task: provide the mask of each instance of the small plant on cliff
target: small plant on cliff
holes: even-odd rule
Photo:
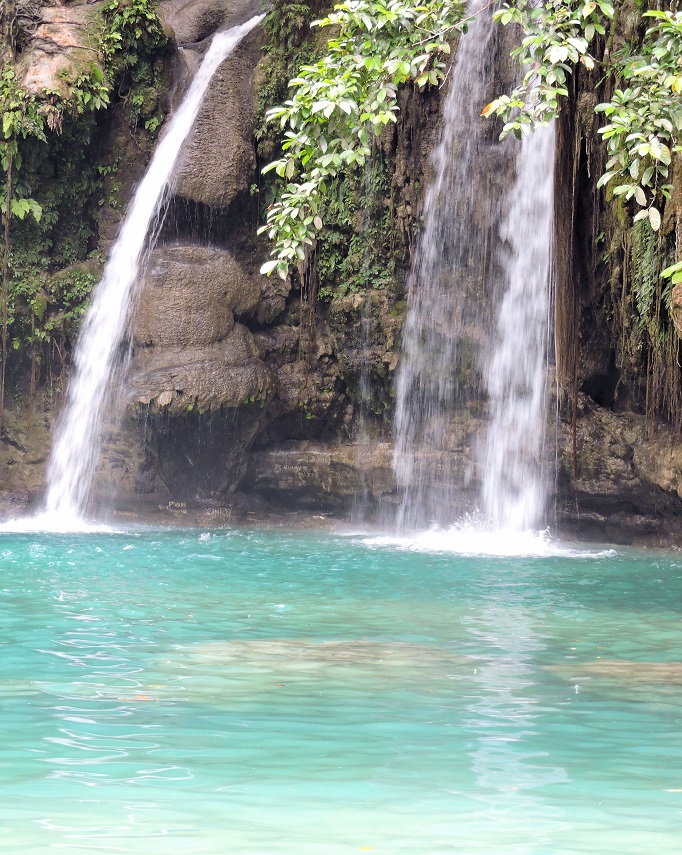
[[[335,6],[333,13],[312,25],[335,28],[335,36],[328,41],[326,54],[318,62],[302,66],[298,76],[289,83],[294,95],[282,105],[272,108],[266,116],[270,122],[279,122],[284,133],[283,156],[266,167],[264,171],[275,170],[282,182],[278,196],[268,210],[267,223],[262,229],[275,241],[272,259],[263,265],[262,273],[277,272],[283,279],[287,276],[289,265],[305,258],[306,251],[323,225],[320,215],[320,204],[330,181],[345,170],[364,165],[370,154],[373,140],[389,122],[396,122],[398,86],[411,80],[420,88],[443,81],[446,67],[445,58],[450,52],[448,38],[455,29],[466,28],[463,3],[431,0],[420,5],[398,0],[352,0]]]
[[[98,153],[92,149],[96,131],[95,113],[107,107],[111,99],[125,99],[129,93],[143,90],[146,97],[155,83],[156,56],[166,41],[154,0],[110,0],[101,7],[96,44],[99,59],[76,64],[58,91],[46,91],[40,96],[28,95],[18,84],[12,59],[0,70],[0,109],[2,113],[2,132],[0,136],[0,161],[4,174],[4,186],[0,186],[0,203],[6,235],[2,252],[3,278],[3,354],[8,355],[8,330],[11,326],[10,350],[30,349],[33,376],[43,345],[47,353],[57,352],[56,365],[63,366],[86,295],[95,279],[90,275],[82,277],[73,288],[51,288],[49,273],[87,258],[96,229],[93,214],[97,196],[101,194],[101,178],[97,173]],[[146,110],[142,116],[151,134],[161,119],[156,107]],[[2,421],[2,380],[0,376],[0,426]]]
[[[18,141],[31,136],[44,140],[43,119],[38,110],[34,99],[26,97],[16,84],[14,69],[7,65],[0,76],[0,108],[2,112],[2,134],[0,144],[0,159],[5,175],[4,187],[0,201],[4,228],[4,240],[2,270],[2,316],[0,382],[0,435],[4,427],[4,412],[9,316],[9,282],[10,274],[9,263],[11,219],[15,217],[21,220],[30,213],[37,222],[41,219],[42,209],[34,199],[20,196],[14,189],[15,172],[21,165],[21,154]]]

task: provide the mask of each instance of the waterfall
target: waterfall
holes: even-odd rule
[[[55,440],[48,467],[47,515],[61,520],[78,519],[86,512],[99,458],[103,417],[115,391],[115,375],[125,366],[127,355],[121,352],[139,288],[145,259],[153,246],[165,202],[169,195],[172,174],[183,144],[191,130],[212,76],[220,65],[239,43],[265,16],[259,15],[241,25],[215,35],[185,97],[171,121],[136,192],[93,298],[77,343],[65,407],[58,424]]]
[[[549,337],[550,298],[549,291],[552,238],[554,127],[539,129],[523,139],[517,162],[517,177],[506,216],[501,226],[500,236],[504,244],[505,293],[499,302],[494,350],[487,366],[486,383],[489,399],[489,426],[483,461],[483,512],[493,528],[517,531],[531,530],[541,525],[545,502],[544,446],[546,417],[547,344]]]
[[[476,366],[480,345],[480,295],[485,289],[490,246],[494,241],[492,230],[500,218],[499,195],[488,186],[496,174],[484,156],[490,127],[480,117],[489,93],[489,71],[494,58],[492,13],[486,0],[470,0],[468,13],[477,15],[461,39],[454,65],[450,72],[441,139],[432,156],[433,179],[425,195],[424,224],[408,286],[408,307],[403,334],[401,362],[397,378],[394,468],[402,496],[397,518],[400,529],[424,528],[434,523],[451,524],[457,495],[462,483],[462,454],[458,452],[457,426],[454,422],[456,406],[477,395],[479,380],[474,376],[477,368],[469,369],[469,378],[462,380],[468,366]]]
[[[394,466],[401,497],[397,520],[399,531],[457,524],[464,511],[481,511],[486,529],[525,532],[541,525],[546,489],[543,456],[545,431],[547,348],[549,333],[549,273],[552,236],[554,128],[542,129],[526,138],[496,147],[486,140],[487,124],[479,117],[490,86],[490,56],[494,51],[491,11],[486,0],[471,0],[468,12],[477,16],[460,44],[446,100],[441,140],[433,155],[434,178],[426,194],[423,231],[410,278],[401,364],[398,374]]]

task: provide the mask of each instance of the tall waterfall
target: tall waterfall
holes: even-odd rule
[[[499,196],[486,185],[495,171],[487,168],[482,155],[490,129],[480,115],[488,96],[488,72],[494,58],[492,49],[493,25],[488,0],[470,0],[468,14],[478,13],[460,42],[455,63],[450,71],[441,138],[432,155],[433,179],[425,195],[424,224],[408,286],[408,307],[403,336],[401,363],[397,380],[394,468],[402,497],[398,515],[399,528],[424,528],[433,523],[451,524],[456,494],[463,478],[453,442],[455,405],[470,392],[459,379],[463,367],[477,363],[478,331],[480,325],[469,294],[484,291],[488,257],[495,239],[490,224],[500,220]]]
[[[212,76],[223,61],[264,16],[260,15],[228,31],[216,34],[190,87],[155,152],[147,172],[137,190],[97,288],[78,340],[65,408],[59,422],[48,468],[47,514],[65,520],[82,517],[87,508],[100,451],[102,420],[115,387],[115,375],[125,364],[127,357],[121,350],[137,295],[145,259],[152,247],[158,230],[160,216],[169,193],[172,174],[183,144],[191,130]]]
[[[552,237],[554,130],[552,125],[524,138],[517,162],[517,177],[506,216],[500,230],[506,275],[505,291],[498,304],[495,345],[485,373],[489,400],[489,426],[483,461],[483,512],[495,529],[526,531],[541,525],[546,493],[544,455],[546,412],[547,345],[549,337],[550,296],[549,291]]]
[[[401,365],[398,375],[394,465],[401,498],[398,514],[398,529],[424,529],[432,525],[451,526],[464,511],[481,510],[486,527],[521,532],[540,526],[546,490],[543,462],[549,305],[549,273],[552,236],[554,129],[542,129],[519,143],[512,139],[496,148],[484,136],[492,130],[479,115],[490,94],[489,61],[494,48],[490,5],[484,0],[471,0],[468,12],[477,18],[461,41],[445,106],[442,138],[432,157],[435,177],[426,194],[424,231],[419,243],[410,280]]]

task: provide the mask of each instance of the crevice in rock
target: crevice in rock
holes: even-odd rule
[[[583,380],[580,389],[584,393],[600,407],[612,409],[616,403],[618,386],[621,377],[621,373],[615,362],[615,352],[612,351],[610,360],[607,369],[603,371],[597,371],[590,374]]]

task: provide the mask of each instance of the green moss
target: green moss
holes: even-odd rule
[[[263,56],[258,66],[257,83],[257,124],[256,137],[259,141],[259,153],[264,160],[269,160],[272,151],[279,146],[279,136],[273,127],[265,124],[266,110],[286,99],[288,81],[293,78],[302,63],[312,61],[320,53],[310,26],[323,12],[331,7],[332,3],[313,0],[303,3],[288,3],[281,0],[275,0],[263,24],[267,38],[263,48]]]
[[[378,154],[367,166],[363,174],[354,173],[333,183],[326,197],[322,217],[325,226],[320,232],[317,249],[317,270],[320,283],[320,298],[327,301],[344,297],[351,293],[363,293],[367,288],[396,290],[396,276],[403,251],[400,246],[396,252],[396,243],[391,214],[390,179],[387,164]]]

